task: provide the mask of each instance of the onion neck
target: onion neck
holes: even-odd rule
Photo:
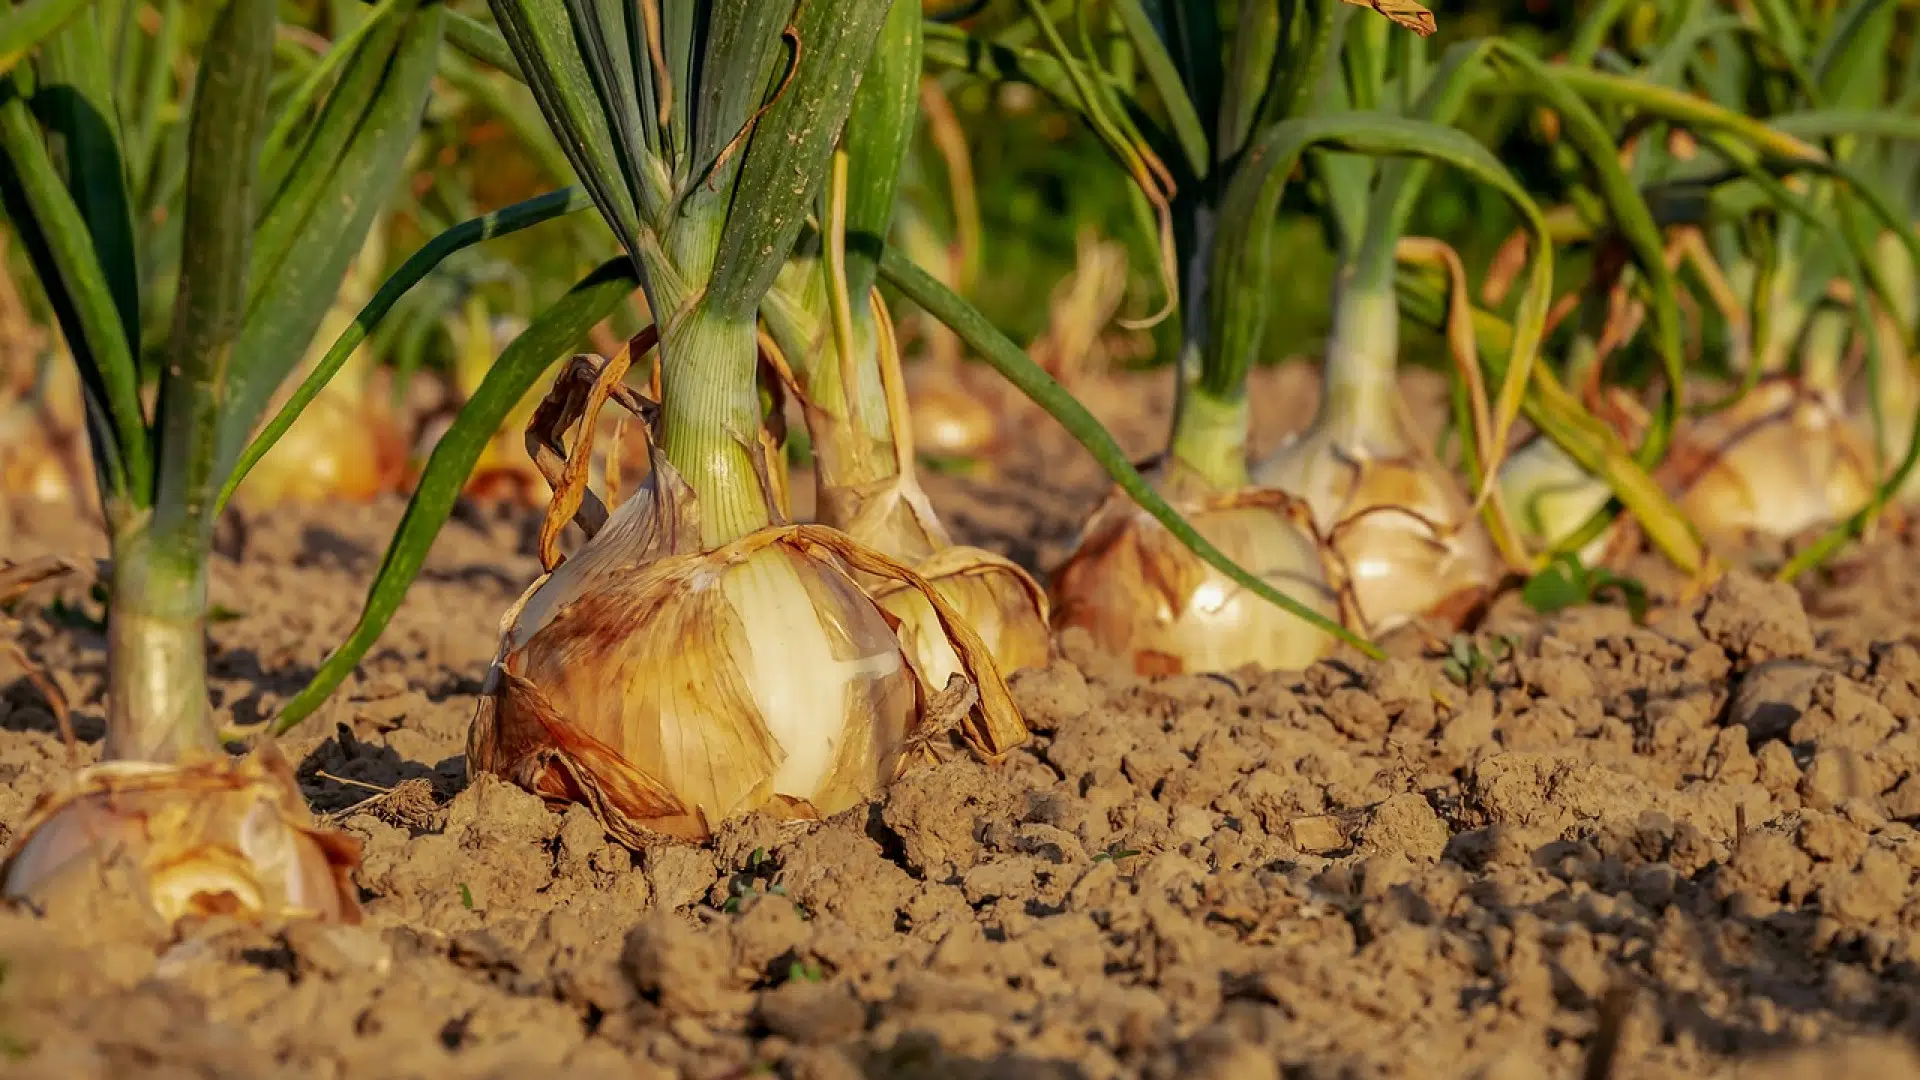
[[[757,339],[754,318],[725,319],[699,305],[663,325],[660,344],[662,404],[658,435],[660,450],[697,496],[704,548],[713,549],[770,525],[769,496],[756,462],[761,414],[757,383]],[[674,310],[657,304],[655,311]]]
[[[855,303],[852,321],[853,364],[849,365],[855,386],[847,388],[830,323],[824,320],[820,329],[824,339],[807,362],[804,378],[808,395],[825,415],[809,415],[809,434],[813,443],[818,482],[822,488],[847,488],[867,485],[893,477],[897,473],[893,435],[879,370],[878,331],[868,303]]]
[[[1397,366],[1399,343],[1399,309],[1389,276],[1388,287],[1380,287],[1349,266],[1337,282],[1333,310],[1333,326],[1324,358],[1322,397],[1312,430],[1327,433],[1340,445],[1373,444],[1396,438]]]
[[[1218,492],[1232,492],[1248,486],[1247,443],[1250,418],[1249,402],[1244,392],[1231,397],[1219,396],[1202,386],[1197,378],[1188,380],[1179,395],[1170,446],[1170,456],[1180,465]],[[1191,365],[1182,365],[1185,370],[1191,370]]]
[[[208,700],[204,630],[207,605],[206,546],[191,535],[159,537],[143,525],[115,537],[108,621],[108,714],[104,756],[108,760],[174,761],[186,751],[219,749]]]

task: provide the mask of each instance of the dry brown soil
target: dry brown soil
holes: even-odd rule
[[[1907,639],[1920,605],[1913,540],[1886,534],[1798,591],[1741,574],[1636,626],[1621,607],[1587,607],[1542,619],[1509,597],[1477,632],[1489,669],[1461,686],[1418,632],[1398,639],[1387,662],[1330,659],[1307,671],[1138,680],[1068,637],[1055,664],[1013,680],[1037,740],[997,770],[955,761],[909,777],[879,803],[810,827],[739,821],[713,847],[626,852],[579,809],[556,815],[517,789],[464,778],[462,741],[500,613],[534,574],[529,514],[472,510],[450,525],[392,629],[344,690],[284,744],[315,807],[364,840],[365,926],[341,929],[206,922],[171,935],[108,899],[89,911],[0,911],[0,1075],[30,1077],[860,1077],[1576,1077],[1920,1077],[1912,1047],[1920,1035],[1920,650]],[[400,507],[395,501],[252,518],[215,567],[214,694],[223,720],[257,721],[300,686],[350,625]],[[71,769],[98,752],[104,648],[84,588],[32,595],[11,632],[77,704],[73,750],[20,670],[0,668],[0,839]],[[1054,430],[1025,421],[1000,479],[930,478],[929,489],[961,537],[1050,569],[1103,489],[1092,467]],[[1133,450],[1150,450],[1164,420],[1163,382],[1130,378],[1089,393]],[[101,544],[66,514],[14,505],[9,556]],[[1300,421],[1312,382],[1296,369],[1261,375],[1264,431]]]

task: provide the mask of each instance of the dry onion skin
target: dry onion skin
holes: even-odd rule
[[[1868,502],[1876,488],[1878,475],[1872,445],[1849,423],[1838,400],[1791,377],[1766,378],[1730,407],[1702,416],[1677,434],[1661,476],[1690,520],[1708,534],[1731,535],[1748,532],[1782,538],[1845,518]]]
[[[240,761],[209,757],[175,765],[136,761],[109,761],[81,770],[64,793],[44,799],[30,816],[0,872],[0,889],[6,897],[53,905],[97,891],[103,875],[124,869],[153,910],[169,923],[193,916],[298,917],[353,923],[362,917],[351,872],[359,863],[359,841],[314,823],[286,761],[270,748]]]
[[[617,840],[637,849],[663,840],[704,841],[721,822],[756,809],[799,820],[826,817],[865,801],[931,753],[931,741],[945,721],[893,627],[856,578],[861,574],[893,577],[911,584],[933,607],[973,688],[960,731],[981,754],[997,759],[1027,739],[1026,728],[980,638],[919,575],[826,527],[786,525],[762,529],[710,551],[701,551],[694,495],[657,453],[647,485],[619,507],[581,551],[539,582],[509,619],[468,739],[469,769],[503,776],[554,803],[587,805]]]
[[[1002,674],[1045,666],[1052,657],[1048,599],[1039,585],[1019,566],[991,552],[968,546],[952,546],[939,551],[914,567],[981,638]],[[930,602],[917,590],[899,581],[870,585],[871,598],[897,622],[897,634],[928,686],[945,687],[954,675],[965,673],[962,663]]]
[[[1333,636],[1245,589],[1199,559],[1125,493],[1115,489],[1089,519],[1074,552],[1055,574],[1052,590],[1055,629],[1083,628],[1103,651],[1122,658],[1141,676],[1232,670],[1248,665],[1285,670],[1303,669],[1332,650]],[[1321,544],[1302,517],[1301,508],[1279,493],[1256,489],[1216,496],[1162,489],[1200,534],[1246,570],[1328,618],[1339,618],[1339,592],[1322,557]]]

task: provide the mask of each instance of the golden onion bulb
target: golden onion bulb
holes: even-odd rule
[[[346,922],[359,922],[360,912],[351,873],[360,858],[357,839],[315,825],[286,762],[269,750],[241,761],[208,758],[177,765],[132,761],[109,761],[80,771],[69,790],[40,804],[30,816],[0,872],[0,890],[8,897],[57,903],[98,889],[104,874],[124,868],[153,910],[170,923],[192,915],[299,916]]]
[[[1350,586],[1360,626],[1372,634],[1385,633],[1423,614],[1457,620],[1478,604],[1498,578],[1501,568],[1488,535],[1477,521],[1457,480],[1434,462],[1415,453],[1393,424],[1384,424],[1363,436],[1345,436],[1337,424],[1319,424],[1290,440],[1252,472],[1256,483],[1293,494],[1309,507],[1315,528],[1327,538],[1331,557]]]
[[[1048,602],[1044,591],[1022,568],[1001,556],[972,546],[945,547],[914,567],[980,636],[1002,675],[1047,664],[1051,655]],[[902,582],[885,582],[871,587],[872,599],[898,623],[897,634],[921,676],[930,687],[941,688],[964,669],[928,598]]]
[[[930,362],[911,366],[906,373],[913,441],[917,451],[938,457],[964,459],[990,458],[998,451],[1000,438],[999,419],[992,408],[969,391],[954,366]]]
[[[65,356],[40,365],[37,379],[29,375],[28,393],[14,401],[0,401],[0,493],[51,505],[97,507],[97,490],[90,481],[89,454],[84,427],[84,400],[77,366]],[[18,356],[16,362],[33,363]]]
[[[931,591],[896,564],[820,525],[765,528],[709,552],[690,547],[700,535],[690,493],[663,459],[655,459],[649,483],[612,514],[605,527],[531,592],[506,633],[468,739],[469,768],[498,774],[555,803],[580,802],[591,808],[614,837],[637,849],[658,836],[698,842],[725,820],[757,809],[799,819],[829,816],[871,797],[927,753],[923,741],[939,723],[923,686],[891,624],[857,581],[856,574],[898,574]],[[978,723],[969,732],[990,756],[1004,753],[1025,739],[1025,729],[980,639],[941,598],[932,602],[977,690]]]
[[[1018,564],[983,549],[954,545],[914,477],[911,460],[897,462],[899,472],[874,484],[838,487],[820,482],[817,495],[820,520],[862,544],[913,567],[978,632],[1002,674],[1045,665],[1052,655],[1046,592]],[[914,664],[929,686],[942,688],[961,666],[930,602],[919,591],[898,580],[865,576],[862,580],[872,598],[899,623],[898,634]]]
[[[364,502],[397,488],[406,474],[407,445],[386,405],[367,392],[367,377],[373,358],[368,346],[361,344],[247,475],[234,497],[248,507],[262,508],[287,503],[320,503],[337,499]],[[314,339],[307,365],[315,364],[357,317],[357,306],[349,307],[344,299],[357,295],[351,288],[343,290],[343,300],[329,310]]]
[[[245,477],[234,498],[254,509],[286,503],[316,504],[334,500],[365,502],[399,487],[406,465],[405,444],[386,412],[347,397],[330,397],[322,392]]]
[[[1781,538],[1844,518],[1866,504],[1876,487],[1875,455],[1870,443],[1849,424],[1836,398],[1787,376],[1765,379],[1733,405],[1701,417],[1677,434],[1662,475],[1682,512],[1705,532],[1727,535],[1747,531]]]
[[[1055,628],[1080,627],[1105,651],[1126,659],[1138,675],[1230,670],[1249,664],[1278,669],[1301,669],[1331,651],[1332,636],[1238,585],[1202,561],[1123,492],[1114,491],[1087,521],[1075,551],[1056,573],[1052,591]],[[1317,612],[1338,619],[1340,606],[1315,536],[1297,517],[1297,508],[1275,492],[1253,489],[1212,498],[1174,495],[1169,498],[1199,533],[1246,570]]]

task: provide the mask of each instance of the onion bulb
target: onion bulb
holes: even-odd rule
[[[928,601],[974,688],[960,731],[979,750],[996,758],[1026,739],[1026,730],[983,641],[922,577],[825,526],[785,525],[761,529],[712,550],[702,550],[695,497],[662,455],[655,454],[648,480],[579,551],[538,583],[510,617],[468,738],[469,769],[501,775],[552,802],[586,804],[616,839],[637,849],[659,838],[704,841],[721,822],[756,809],[804,820],[829,816],[871,797],[930,752],[929,742],[953,719],[918,675],[888,617],[863,590],[857,574],[902,580]]]
[[[8,898],[26,898],[49,904],[97,891],[103,874],[124,870],[152,908],[169,923],[191,916],[298,916],[357,923],[361,915],[350,871],[359,863],[359,841],[315,824],[286,761],[270,748],[241,761],[207,757],[177,765],[137,761],[110,761],[81,770],[67,791],[43,801],[29,817],[0,872],[0,889]]]
[[[1054,575],[1054,628],[1080,627],[1105,651],[1126,659],[1136,673],[1145,676],[1235,669],[1249,664],[1278,669],[1302,669],[1329,652],[1335,641],[1329,634],[1245,589],[1205,563],[1123,492],[1115,489],[1089,519],[1073,554]],[[1213,495],[1175,466],[1156,470],[1148,477],[1200,534],[1249,572],[1322,614],[1338,618],[1339,596],[1303,507],[1279,492],[1256,489]]]
[[[1048,604],[1044,591],[1019,565],[986,550],[955,544],[918,482],[916,461],[918,406],[910,406],[891,315],[877,289],[872,291],[857,337],[878,390],[872,425],[833,412],[796,386],[791,389],[802,403],[815,448],[816,506],[820,521],[867,547],[917,570],[982,638],[1001,673],[1047,664],[1051,650]],[[962,667],[928,600],[901,580],[867,577],[862,579],[872,598],[898,622],[899,635],[920,674],[931,686],[940,687]],[[839,357],[824,346],[813,354],[829,364]],[[825,384],[815,371],[815,388]],[[845,399],[835,385],[834,397]]]
[[[909,368],[906,374],[913,440],[919,451],[947,459],[991,459],[999,451],[1001,436],[999,420],[993,409],[968,389],[957,363],[932,359]]]
[[[256,509],[286,503],[320,503],[333,500],[368,501],[398,488],[407,471],[407,444],[386,402],[368,386],[375,360],[369,344],[359,345],[268,452],[250,470],[234,495],[237,501]],[[290,379],[281,396],[282,401],[354,323],[373,290],[370,275],[379,271],[385,247],[376,227],[319,327],[297,379]]]
[[[1871,499],[1877,480],[1874,450],[1848,422],[1837,397],[1788,376],[1767,377],[1733,405],[1698,418],[1677,433],[1661,476],[1684,513],[1706,533],[1727,535],[1748,531],[1782,538],[1847,517]]]
[[[97,492],[89,474],[89,455],[84,427],[84,404],[77,366],[66,356],[37,360],[15,354],[11,362],[19,362],[26,376],[8,400],[0,400],[0,493],[49,505],[97,507]]]

